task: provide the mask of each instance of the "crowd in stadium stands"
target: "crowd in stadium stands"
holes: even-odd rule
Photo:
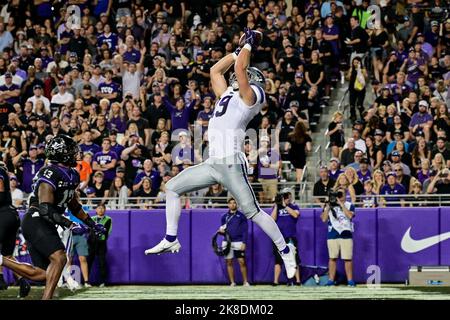
[[[276,195],[282,160],[290,161],[296,170],[296,182],[300,181],[307,154],[311,149],[311,126],[327,103],[331,90],[345,73],[347,78],[353,130],[350,137],[345,135],[344,115],[336,112],[328,129],[333,156],[321,172],[313,194],[322,197],[334,186],[344,187],[353,203],[361,194],[365,207],[380,205],[374,194],[395,194],[450,193],[449,173],[450,155],[449,140],[450,22],[446,0],[378,0],[380,18],[371,19],[370,0],[342,1],[198,0],[194,1],[152,0],[32,0],[0,0],[0,153],[11,174],[15,205],[22,206],[21,199],[31,191],[33,176],[45,162],[44,150],[46,141],[55,134],[66,133],[78,142],[84,155],[77,167],[81,175],[83,196],[105,199],[108,208],[120,208],[132,197],[154,197],[153,202],[138,200],[140,207],[147,208],[158,202],[164,202],[164,184],[184,168],[207,158],[207,124],[212,115],[216,98],[211,91],[209,70],[221,57],[234,51],[245,26],[263,32],[264,39],[252,57],[252,63],[266,74],[267,104],[248,126],[256,130],[262,143],[245,142],[245,152],[252,165],[249,172],[251,181],[263,184],[257,191],[261,201],[270,202]],[[190,205],[212,206],[216,200],[198,204],[197,196],[227,196],[220,185],[191,194]],[[193,124],[199,125],[204,138],[201,150],[193,149]],[[366,100],[366,90],[373,90],[374,102]]]

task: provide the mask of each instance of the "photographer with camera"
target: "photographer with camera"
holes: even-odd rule
[[[352,261],[353,249],[353,242],[352,235],[354,230],[353,223],[355,208],[354,204],[345,200],[346,195],[345,190],[340,189],[330,191],[328,198],[321,215],[321,218],[323,222],[328,224],[328,228],[327,243],[329,255],[329,279],[327,284],[328,286],[337,285],[335,280],[337,260],[339,256],[344,260],[348,286],[354,287],[356,284],[353,279],[353,265]]]
[[[292,202],[292,196],[290,188],[285,188],[275,196],[275,203],[271,215],[276,222],[287,244],[290,243],[296,248],[295,253],[297,268],[295,275],[295,284],[300,285],[300,271],[299,269],[300,261],[298,253],[298,241],[296,235],[296,225],[301,212],[298,205]],[[275,259],[274,274],[274,279],[273,284],[274,286],[278,285],[279,279],[281,272],[281,266],[283,262],[282,258],[276,246],[274,244],[273,250]],[[289,281],[288,285],[293,285],[293,283]]]

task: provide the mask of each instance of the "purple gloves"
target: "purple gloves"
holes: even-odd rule
[[[71,228],[72,234],[75,235],[85,235],[89,233],[89,228],[83,224],[74,223],[74,224]]]
[[[102,235],[106,235],[107,231],[103,224],[99,223],[96,223],[94,227],[94,233],[95,233],[97,237]]]
[[[74,223],[74,224],[71,229],[73,235],[88,235],[91,229],[87,226],[83,224]],[[96,223],[93,227],[93,231],[97,237],[102,236],[100,235],[105,235],[107,232],[106,228],[101,224],[100,223]]]
[[[260,43],[262,39],[262,35],[260,32],[252,30],[248,28],[244,28],[244,36],[245,36],[244,40],[244,44],[249,44],[252,48],[252,50],[256,50]]]

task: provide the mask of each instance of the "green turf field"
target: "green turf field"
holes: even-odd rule
[[[185,286],[114,286],[102,288],[94,287],[73,292],[66,289],[59,289],[56,299],[77,300],[127,300],[150,299],[225,299],[229,300],[238,299],[248,299],[255,300],[274,299],[287,300],[291,299],[298,300],[349,299],[399,299],[450,300],[450,287],[409,287],[402,285],[382,285],[379,289],[368,288],[364,284],[352,289],[345,286],[329,287],[289,287],[281,285],[277,287],[265,285],[257,285],[250,287],[206,286],[195,286],[187,285]],[[18,287],[11,287],[5,291],[0,291],[0,300],[7,299],[17,299]],[[43,287],[33,287],[30,296],[26,299],[40,299]]]

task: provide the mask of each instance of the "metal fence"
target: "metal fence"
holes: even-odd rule
[[[420,194],[416,195],[410,194],[405,195],[370,195],[377,207],[392,207],[396,206],[413,207],[443,207],[450,206],[450,194]],[[81,202],[87,209],[94,209],[99,204],[103,202],[108,209],[122,210],[139,209],[147,210],[152,209],[165,208],[165,204],[164,199],[153,197],[128,197],[127,199],[109,198],[81,198]],[[227,197],[184,196],[181,199],[183,209],[200,208],[227,208]],[[300,198],[293,198],[301,208],[318,208],[323,206],[323,202],[327,200],[327,197],[313,197],[313,202],[304,201],[302,194],[306,187],[306,182],[302,182],[300,185]],[[356,201],[354,205],[359,208],[368,207],[367,196],[356,196]],[[269,208],[273,206],[273,203],[262,203],[259,204],[263,208]],[[292,193],[295,197],[295,188],[291,187]],[[289,185],[298,187],[298,184],[292,183]],[[26,204],[19,208],[26,209]],[[25,204],[27,199],[23,199]]]

